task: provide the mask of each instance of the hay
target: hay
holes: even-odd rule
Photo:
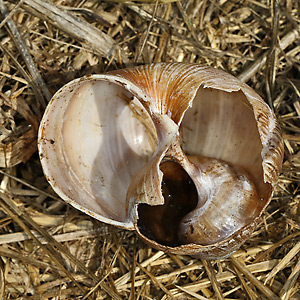
[[[249,299],[300,299],[300,207],[299,203],[300,143],[300,38],[299,2],[292,0],[279,1],[231,0],[140,1],[56,0],[30,0],[0,1],[1,18],[0,23],[0,167],[0,299]],[[161,61],[195,62],[222,68],[252,86],[272,107],[282,127],[285,146],[285,159],[281,176],[272,201],[262,219],[262,223],[243,247],[228,259],[207,262],[186,256],[164,254],[145,245],[132,233],[105,225],[68,206],[55,195],[44,178],[36,150],[36,135],[39,122],[50,96],[68,81],[80,76],[134,65]]]

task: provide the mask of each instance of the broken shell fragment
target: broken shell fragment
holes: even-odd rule
[[[283,156],[283,142],[274,114],[262,99],[248,86],[232,76],[220,70],[195,64],[175,63],[160,63],[115,71],[110,73],[84,77],[68,83],[54,95],[46,110],[40,126],[38,144],[41,162],[48,181],[59,196],[78,209],[103,222],[136,231],[141,238],[155,248],[177,254],[197,255],[202,258],[211,259],[226,257],[240,247],[254,230],[262,213],[270,201],[281,168]]]

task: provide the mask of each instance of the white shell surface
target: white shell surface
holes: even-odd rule
[[[133,95],[127,91],[121,86],[100,77],[97,81],[93,80],[72,81],[54,96],[49,107],[44,116],[41,124],[39,138],[39,149],[44,172],[53,188],[61,197],[77,208],[105,222],[131,229],[132,224],[127,215],[126,202],[126,193],[132,178],[137,172],[149,159],[155,150],[157,141],[156,132],[150,117],[139,101],[135,100]]]

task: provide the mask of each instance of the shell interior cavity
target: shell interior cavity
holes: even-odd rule
[[[40,126],[38,144],[41,161],[46,178],[58,195],[73,206],[103,222],[136,231],[141,238],[155,248],[174,253],[196,255],[203,258],[211,259],[229,256],[246,240],[254,229],[261,214],[269,202],[281,168],[283,153],[283,143],[274,114],[260,97],[249,87],[232,76],[220,70],[195,64],[173,63],[160,63],[115,71],[107,74],[92,75],[75,80],[62,87],[53,97],[46,110]]]

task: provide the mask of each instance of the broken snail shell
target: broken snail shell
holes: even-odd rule
[[[270,201],[281,168],[283,157],[283,142],[274,114],[258,94],[242,82],[223,71],[196,64],[174,63],[159,63],[120,70],[105,74],[87,76],[68,83],[54,95],[46,110],[40,126],[38,144],[41,162],[48,181],[59,196],[78,209],[103,222],[136,231],[141,238],[155,248],[177,254],[197,255],[202,258],[211,259],[226,257],[240,247],[254,230],[262,213]]]

